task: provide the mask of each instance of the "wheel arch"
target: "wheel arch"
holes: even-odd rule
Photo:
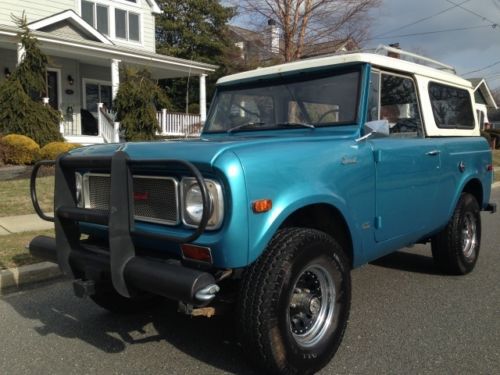
[[[484,202],[483,200],[484,198],[484,194],[483,187],[481,181],[477,178],[472,178],[465,184],[462,190],[463,193],[469,193],[475,197],[480,207],[482,207]]]
[[[354,263],[354,248],[352,236],[349,226],[341,211],[334,206],[326,203],[314,203],[297,209],[288,215],[278,229],[289,227],[299,227],[315,229],[325,232],[334,238],[341,246],[344,250],[352,268]]]

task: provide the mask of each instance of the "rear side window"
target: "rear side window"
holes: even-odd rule
[[[474,119],[470,94],[467,90],[432,82],[429,85],[429,94],[435,121],[438,128],[445,128],[470,129],[474,128]]]

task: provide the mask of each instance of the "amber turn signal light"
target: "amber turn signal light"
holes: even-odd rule
[[[211,249],[207,247],[203,247],[190,244],[182,244],[181,246],[182,254],[185,259],[199,261],[203,262],[212,263]]]
[[[262,199],[260,200],[254,201],[252,204],[252,208],[255,213],[263,213],[268,211],[271,210],[272,206],[272,200],[268,199]]]

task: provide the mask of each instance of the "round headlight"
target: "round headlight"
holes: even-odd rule
[[[190,221],[197,224],[200,222],[203,214],[203,202],[200,188],[197,184],[193,184],[187,189],[185,197],[185,207],[186,213]]]

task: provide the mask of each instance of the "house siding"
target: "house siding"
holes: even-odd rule
[[[68,9],[72,9],[76,11],[75,6],[76,8],[77,1],[73,0],[52,0],[48,1],[32,0],[25,0],[21,1],[17,0],[0,0],[0,24],[15,26],[15,24],[10,15],[21,16],[24,10],[28,19],[28,23],[50,16]]]
[[[109,10],[110,32],[110,38],[116,45],[155,52],[155,18],[150,6],[146,0],[141,0],[138,6],[124,1],[96,0],[89,0],[108,6]],[[36,21],[53,15],[69,9],[81,16],[80,0],[0,0],[0,24],[14,26],[16,26],[10,15],[21,16],[24,10],[29,22]],[[122,40],[114,37],[114,13],[114,9],[121,9],[140,14],[140,31],[141,41],[137,42]]]

